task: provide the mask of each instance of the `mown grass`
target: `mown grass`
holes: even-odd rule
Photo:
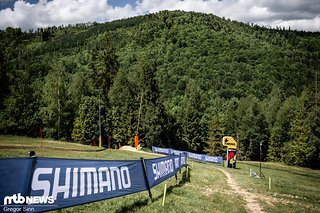
[[[227,170],[242,188],[243,188],[258,195],[260,204],[262,205],[264,210],[268,212],[320,212],[320,171],[307,168],[288,166],[280,163],[262,162],[261,171],[266,178],[254,178],[249,176],[250,170],[255,171],[259,176],[260,166],[259,162],[237,162],[237,169],[229,169]],[[269,189],[269,177],[271,177],[271,189]]]
[[[99,148],[97,147],[89,146],[76,143],[66,142],[57,141],[48,139],[42,139],[42,145],[40,138],[35,138],[16,136],[12,136],[0,135],[0,146],[15,146],[19,145],[20,146],[33,147],[37,147],[41,148],[41,144],[43,148],[49,147],[50,148],[69,148],[76,149],[91,150],[95,150]]]
[[[202,212],[246,212],[244,198],[240,196],[227,185],[226,178],[221,172],[217,170],[218,165],[195,162],[189,160],[190,168],[187,174],[185,167],[178,176],[178,181],[173,177],[151,189],[153,200],[149,199],[148,192],[142,192],[126,196],[92,203],[59,210],[55,212]],[[272,177],[272,187],[270,191],[268,188],[268,179],[261,179],[249,177],[249,170],[252,169],[258,173],[259,171],[259,162],[237,162],[237,169],[232,169],[224,168],[237,182],[242,188],[258,195],[258,201],[266,212],[320,212],[320,171],[306,168],[291,167],[278,163],[262,163],[262,171],[266,177]],[[73,143],[60,142],[49,140],[44,140],[43,143],[47,147],[42,149],[38,146],[35,150],[37,156],[42,157],[72,158],[77,159],[119,160],[140,159],[140,157],[149,158],[160,157],[147,153],[141,153],[118,150],[106,150],[94,152],[85,152],[85,150],[99,150],[98,147],[87,146]],[[11,136],[0,136],[0,148],[11,144],[16,145],[26,145],[35,146],[40,143],[39,139]],[[0,157],[24,157],[28,156],[28,147],[9,149],[0,149]],[[162,208],[162,201],[164,184],[167,184],[167,194],[164,206]],[[61,147],[75,149],[80,151],[57,150],[51,149],[53,147]]]

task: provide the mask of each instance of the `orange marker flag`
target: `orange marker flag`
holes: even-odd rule
[[[137,135],[136,134],[134,138],[135,144],[135,148],[138,149],[139,143],[139,136]]]

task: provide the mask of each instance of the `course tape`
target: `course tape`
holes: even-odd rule
[[[214,163],[223,164],[223,160],[222,156],[211,156],[202,154],[198,154],[190,152],[184,151],[176,150],[169,148],[163,148],[152,146],[152,151],[156,153],[159,153],[168,155],[172,155],[172,154],[176,155],[180,155],[182,154],[187,155],[188,158],[199,161],[204,162],[209,162]]]
[[[136,160],[122,160],[118,161],[106,160],[85,160],[54,158],[39,158],[35,157],[27,158],[10,158],[0,159],[0,175],[1,179],[0,184],[0,212],[41,212],[54,210],[78,205],[127,195],[147,190],[169,178],[176,174],[182,167],[186,165],[186,155],[173,155],[154,159]]]

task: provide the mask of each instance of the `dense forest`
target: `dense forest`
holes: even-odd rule
[[[45,137],[88,144],[99,135],[99,110],[101,117],[101,124],[104,141],[107,136],[111,136],[113,144],[118,146],[132,144],[134,135],[139,133],[143,143],[147,147],[154,145],[214,155],[225,155],[225,150],[220,141],[225,134],[239,138],[241,160],[259,160],[260,143],[262,142],[263,159],[269,161],[280,161],[292,165],[314,167],[320,164],[320,105],[318,75],[320,79],[320,33],[300,32],[278,28],[274,29],[230,20],[212,15],[190,12],[172,11],[163,11],[158,13],[105,23],[91,23],[34,29],[27,32],[12,28],[0,31],[0,134],[11,134],[38,137],[39,128],[43,128]]]

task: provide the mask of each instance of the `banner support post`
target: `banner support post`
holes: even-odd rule
[[[28,159],[30,163],[29,163],[27,171],[28,172],[26,176],[27,177],[25,181],[25,196],[30,196],[31,189],[31,185],[34,171],[37,160],[37,157],[34,155],[37,154],[33,151],[29,151],[29,157]]]
[[[152,195],[149,183],[148,181],[146,167],[145,162],[143,157],[140,158],[140,159],[143,166],[143,172],[146,185],[148,190],[149,196],[151,200],[152,201],[153,201],[152,199]]]
[[[165,182],[164,188],[164,192],[163,196],[162,207],[164,207],[166,195],[167,189],[167,185]]]
[[[27,172],[28,172],[26,177],[24,191],[23,196],[30,196],[31,194],[31,188],[32,180],[35,168],[37,162],[37,158],[34,151],[30,151],[29,154],[29,159],[28,159],[30,163],[29,163]],[[27,206],[27,203],[25,202],[24,201],[23,206]]]
[[[42,140],[43,136],[43,130],[40,126],[39,132],[40,130],[40,149],[42,152],[43,142],[43,138]]]
[[[177,177],[177,173],[175,173],[176,186],[177,185],[179,184],[177,183],[178,181]]]

